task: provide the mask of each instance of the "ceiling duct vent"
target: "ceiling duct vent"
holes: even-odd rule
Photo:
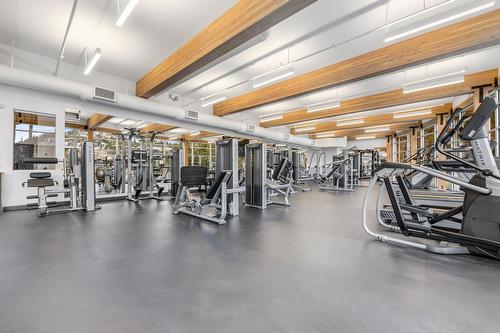
[[[256,127],[253,125],[247,124],[247,131],[250,132],[255,132]]]
[[[74,109],[66,108],[65,113],[65,120],[69,122],[76,122],[80,121],[81,114],[80,110],[76,109]]]
[[[198,120],[199,114],[197,111],[190,110],[186,110],[186,112],[185,116],[187,119]]]
[[[94,96],[92,96],[96,99],[104,100],[114,102],[116,101],[116,96],[115,91],[100,87],[95,86],[94,89]]]

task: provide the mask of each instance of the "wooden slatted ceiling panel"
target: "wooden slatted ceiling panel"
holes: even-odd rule
[[[192,38],[185,44],[174,52],[165,60],[137,82],[136,95],[148,98],[192,75],[198,70],[211,63],[285,19],[316,1],[317,0],[240,0],[224,14]]]
[[[396,124],[404,122],[412,122],[434,117],[435,115],[445,113],[450,113],[452,109],[452,104],[447,104],[435,107],[431,109],[432,113],[427,115],[419,115],[402,118],[394,118],[393,113],[363,117],[363,123],[343,126],[339,126],[336,121],[321,123],[317,124],[313,130],[306,131],[298,133],[293,129],[291,130],[291,134],[306,134],[324,132],[368,127],[373,126],[392,124]]]
[[[261,127],[270,127],[296,123],[309,120],[319,119],[342,115],[351,114],[358,112],[378,109],[408,104],[437,99],[462,95],[472,93],[473,87],[485,84],[495,84],[496,77],[498,76],[498,69],[495,69],[487,71],[465,75],[463,83],[410,93],[403,93],[402,89],[390,91],[343,101],[340,107],[317,112],[308,113],[306,109],[297,110],[284,113],[282,119],[265,122],[261,122]]]
[[[312,93],[321,90],[401,70],[410,67],[496,45],[500,43],[500,9],[482,15],[391,45],[367,53],[269,86],[251,92],[214,105],[214,115],[223,116],[268,104]]]
[[[335,131],[335,135],[331,137],[342,137],[347,136],[349,137],[358,135],[361,136],[368,135],[366,136],[376,135],[380,135],[384,136],[394,132],[410,128],[416,126],[420,126],[421,122],[412,122],[404,124],[400,124],[396,126],[391,126],[389,130],[377,132],[369,133],[365,133],[365,129],[361,128]],[[316,134],[312,135],[311,134],[311,138],[316,139]]]

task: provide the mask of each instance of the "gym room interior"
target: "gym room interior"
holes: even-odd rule
[[[500,115],[499,111],[500,29],[500,3],[491,0],[19,0],[0,0],[0,333],[49,332],[407,332],[496,332],[500,323]]]

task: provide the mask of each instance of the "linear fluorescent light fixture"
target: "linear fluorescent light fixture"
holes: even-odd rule
[[[290,76],[294,74],[295,73],[293,69],[294,68],[292,68],[288,66],[280,66],[280,67],[276,69],[271,71],[257,76],[253,78],[253,88],[258,88],[263,86],[277,81]]]
[[[465,71],[460,71],[430,78],[403,84],[403,93],[410,93],[429,89],[451,85],[460,83],[464,82],[464,75]]]
[[[354,119],[340,120],[336,122],[337,126],[347,126],[351,125],[360,124],[364,123],[364,119],[356,118],[352,118]]]
[[[328,109],[337,108],[341,106],[341,102],[337,100],[329,100],[331,101],[327,101],[313,104],[307,106],[307,111],[308,113],[321,111],[324,110]]]
[[[463,10],[453,15],[448,16],[441,19],[438,19],[422,25],[416,27],[388,37],[384,40],[386,43],[406,37],[420,32],[443,24],[475,13],[486,9],[491,7],[495,5],[495,1],[491,1],[482,5],[476,6],[469,8],[471,6],[463,6]]]
[[[314,126],[310,126],[306,127],[295,127],[295,129],[294,129],[296,133],[306,132],[308,131],[315,130],[316,127]]]
[[[394,119],[404,118],[418,116],[424,115],[428,115],[432,113],[432,110],[428,109],[430,110],[419,110],[408,112],[395,112],[394,115]]]
[[[180,136],[171,136],[173,137],[168,137],[169,140],[176,140],[180,139]]]
[[[357,135],[356,140],[363,140],[374,139],[377,137],[374,135],[371,135],[367,136],[358,136]]]
[[[448,0],[442,2],[438,4],[424,9],[409,15],[396,20],[386,24],[377,29],[379,30],[383,30],[390,27],[398,24],[416,17],[427,13],[444,6],[452,3],[456,0]]]
[[[203,139],[206,141],[208,142],[206,143],[213,143],[217,142],[217,141],[222,139],[222,137],[220,136],[216,136],[212,137],[210,137]]]
[[[316,138],[326,138],[333,137],[335,136],[335,132],[322,132],[324,133],[320,133],[316,134]]]
[[[88,63],[85,68],[84,73],[85,75],[89,75],[101,57],[102,56],[101,49],[99,48],[97,48],[94,53],[91,60]]]
[[[390,130],[390,127],[388,126],[382,126],[378,127],[373,127],[367,128],[365,129],[365,133],[372,133],[388,131]]]
[[[197,132],[193,132],[188,135],[190,136],[196,136],[200,135],[201,132],[199,131],[195,131]]]
[[[278,114],[280,115],[277,115],[269,117],[261,118],[260,121],[261,123],[266,122],[277,120],[279,120],[283,119],[283,114]]]
[[[219,96],[221,97],[217,97],[208,99],[203,99],[202,97],[201,101],[203,102],[202,107],[206,107],[217,103],[223,101],[227,99],[227,96]]]
[[[139,1],[140,0],[130,0],[127,5],[121,13],[117,21],[116,22],[116,26],[121,27],[122,27],[124,23],[131,13]]]

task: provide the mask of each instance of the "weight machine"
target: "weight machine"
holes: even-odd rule
[[[267,178],[266,143],[257,143],[253,144],[249,144],[245,146],[246,167],[245,169],[246,177],[245,206],[262,209],[266,209],[268,205],[273,205],[289,206],[289,196],[292,191],[293,180],[291,176],[291,162],[285,157],[282,158],[276,169],[275,168],[270,179]],[[274,201],[273,198],[278,196],[282,196],[284,201]]]
[[[31,172],[28,180],[21,185],[25,187],[37,189],[37,194],[27,196],[27,200],[37,200],[37,202],[27,204],[27,210],[38,209],[38,216],[45,216],[50,214],[67,212],[80,210],[91,211],[101,208],[96,205],[95,180],[94,175],[94,153],[93,142],[84,142],[81,150],[80,165],[78,155],[78,149],[74,148],[69,149],[67,158],[63,161],[64,179],[62,188],[53,188],[57,183],[52,177],[51,172]],[[42,158],[35,157],[22,159],[24,164],[57,164],[61,162],[56,158]],[[59,197],[60,193],[69,199],[69,207],[57,209],[62,203],[55,201],[49,201],[49,198],[54,198]]]
[[[216,144],[216,156],[215,181],[208,190],[205,196],[197,200],[190,190],[191,187],[198,187],[205,184],[209,170],[205,167],[197,166],[186,166],[180,168],[180,182],[176,197],[174,204],[174,214],[186,214],[222,225],[226,223],[226,215],[235,216],[239,215],[239,205],[240,201],[239,194],[245,191],[244,187],[239,186],[238,173],[238,140],[233,139],[218,141]]]
[[[137,129],[127,129],[128,133],[127,137],[127,199],[134,202],[147,199],[164,200],[161,198],[164,188],[156,180],[154,173],[154,162],[155,158],[154,153],[154,141],[158,133],[159,132],[150,132],[147,143],[145,137],[141,137]],[[141,141],[141,148],[145,142],[147,145],[147,150],[141,149],[132,149],[132,142],[135,138]],[[147,192],[147,196],[141,196],[141,192]]]

